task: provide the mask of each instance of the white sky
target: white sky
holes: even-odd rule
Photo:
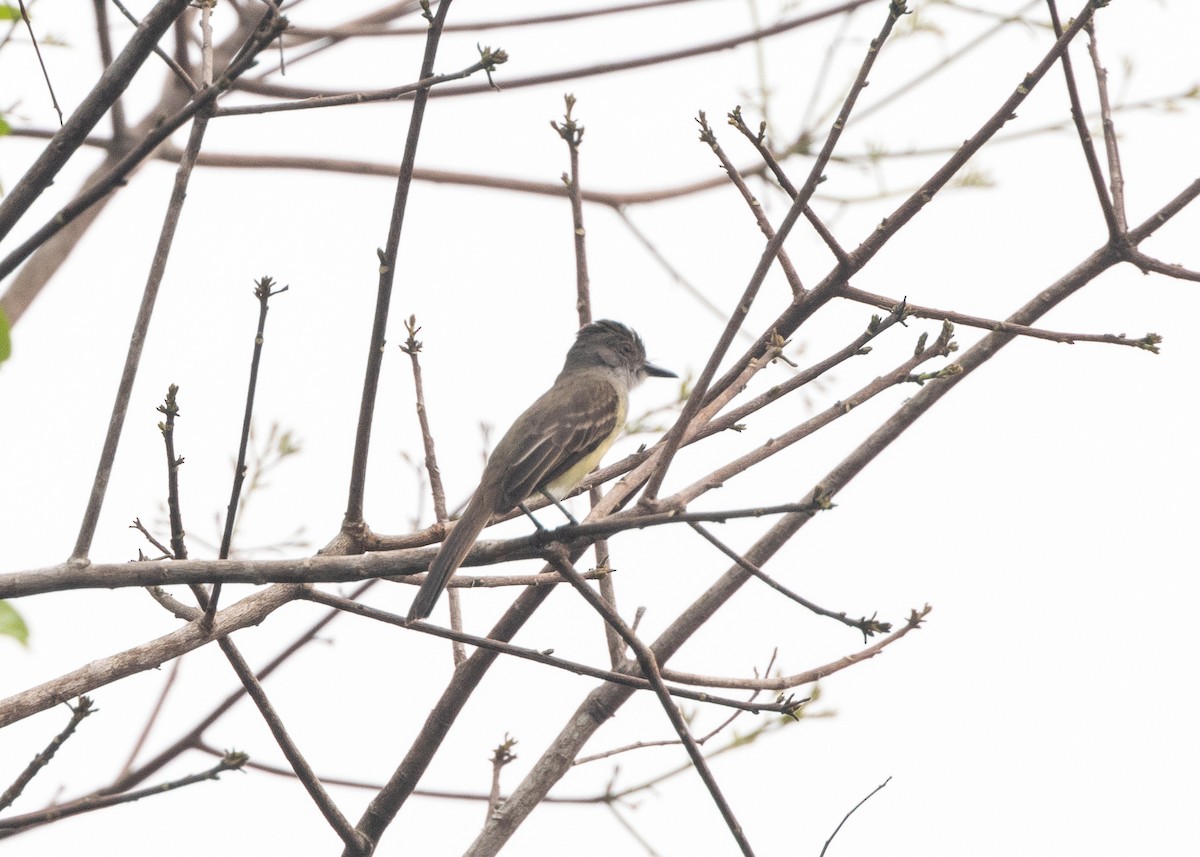
[[[815,855],[845,812],[885,778],[894,777],[840,832],[829,853],[940,855],[1196,853],[1196,652],[1188,620],[1200,596],[1191,536],[1197,509],[1197,286],[1123,267],[1109,272],[1040,322],[1052,330],[1164,335],[1162,355],[1106,345],[1018,341],[955,390],[873,464],[766,569],[822,606],[900,623],[912,608],[933,604],[927,625],[874,660],[827,679],[813,711],[831,712],[713,763],[757,853]],[[133,558],[141,544],[127,522],[158,520],[165,486],[155,408],[169,382],[181,385],[184,516],[198,558],[226,500],[256,310],[252,280],[267,273],[291,289],[272,303],[255,422],[293,429],[303,446],[247,509],[243,550],[284,539],[303,524],[309,553],[332,538],[341,520],[378,262],[395,182],[334,174],[198,170],[191,186],[92,556],[108,562]],[[388,346],[403,341],[402,318],[417,313],[430,415],[451,503],[467,497],[478,474],[481,420],[500,430],[553,379],[575,327],[570,221],[566,201],[417,183],[403,240]],[[174,168],[154,162],[125,187],[14,331],[14,357],[0,369],[1,572],[56,564],[73,544]],[[713,154],[696,140],[694,113],[703,108],[737,164],[754,162],[722,117],[757,85],[750,47],[669,66],[430,104],[418,164],[555,182],[566,166],[565,147],[547,125],[571,90],[584,126],[583,183],[602,191],[667,187],[717,174]],[[859,288],[985,316],[1005,316],[1104,243],[1103,222],[1072,131],[989,146],[970,164],[992,187],[943,192],[853,282]],[[341,617],[325,639],[271,679],[266,688],[315,768],[328,776],[388,777],[449,674],[445,643]],[[914,3],[930,31],[893,39],[881,57],[860,106],[912,89],[846,131],[842,153],[956,145],[974,132],[1048,49],[1046,31],[1020,25],[918,88],[912,78],[988,25],[987,18],[932,3]],[[121,842],[123,854],[336,853],[340,846],[297,783],[254,772],[53,825],[12,842],[22,855],[56,855],[83,842]],[[447,36],[437,69],[469,66],[478,42],[511,52],[496,81],[703,42],[750,28],[747,4],[720,0],[614,21]],[[502,661],[459,720],[422,786],[486,791],[489,752],[509,733],[520,739],[504,787],[513,788],[594,682]],[[722,326],[671,280],[609,209],[586,210],[595,313],[636,326],[657,364],[698,374]],[[177,623],[139,591],[92,590],[17,601],[34,634],[28,651],[1,640],[0,697],[170,631]],[[747,675],[779,649],[777,667],[795,673],[861,648],[856,632],[816,620],[759,586],[748,586],[671,664],[683,670]],[[717,305],[730,310],[757,261],[762,239],[732,188],[628,211],[672,263]],[[1197,83],[1195,3],[1124,1],[1096,18],[1114,100],[1129,103],[1181,92]],[[402,104],[215,120],[206,148],[399,161],[409,108]],[[166,670],[95,691],[99,709],[13,808],[23,813],[105,783],[122,765]],[[651,637],[729,564],[684,529],[623,535],[613,545],[622,609],[649,608],[641,629]],[[1137,224],[1197,177],[1200,110],[1187,103],[1117,114],[1130,220]],[[376,532],[401,532],[432,517],[402,452],[420,459],[406,356],[388,348],[368,481],[367,520]],[[795,500],[916,388],[896,389],[697,505],[724,508]],[[753,419],[747,432],[680,457],[666,490],[688,484],[726,454],[753,447],[892,368],[935,323],[914,320],[809,392]],[[686,773],[642,796],[628,818],[661,855],[736,853],[697,777]],[[945,156],[902,159],[873,169],[833,164],[817,207],[845,246],[855,247],[903,196],[841,206],[834,200],[910,190]],[[541,806],[505,853],[643,853],[604,808]],[[765,45],[772,117],[782,137],[799,127],[824,53],[840,25],[804,28]],[[411,81],[420,59],[420,40],[368,44],[289,69],[292,84],[379,88]],[[461,854],[485,815],[482,805],[413,799],[377,853]],[[96,77],[90,5],[38,4],[38,28],[69,43],[44,51],[60,101],[69,111]],[[236,684],[215,649],[190,655],[147,753],[171,741]],[[569,591],[557,592],[515,642],[603,663],[601,627]],[[1,102],[14,125],[52,128],[55,121],[25,40],[0,51]],[[835,304],[793,337],[799,363],[842,347],[867,324],[869,308]],[[68,720],[62,707],[0,731],[0,782],[7,782]],[[669,736],[668,722],[649,696],[625,706],[587,751]],[[276,763],[280,753],[245,701],[210,731],[209,742]],[[882,1],[856,15],[816,103],[827,109],[885,15]],[[320,614],[294,604],[234,640],[260,664]],[[1143,246],[1148,253],[1195,268],[1200,213],[1194,205]],[[68,200],[99,155],[83,151],[0,250],[11,247]],[[1068,118],[1061,73],[1056,68],[1019,111],[1012,133]],[[621,787],[684,762],[680,748],[619,756]],[[825,275],[830,259],[810,232],[799,228],[787,247],[806,284]],[[569,6],[456,1],[451,19],[467,21]],[[11,189],[41,144],[0,139],[0,182]],[[555,793],[593,795],[613,777],[613,761],[574,771]],[[512,594],[467,594],[468,631],[486,630]],[[747,328],[755,331],[786,303],[786,283],[773,272]],[[668,401],[674,386],[652,380],[636,393],[634,412]],[[768,523],[718,527],[732,545],[745,549]],[[311,1],[293,19],[319,22],[352,4]],[[386,584],[369,601],[405,612],[410,591]],[[128,97],[133,116],[158,93],[155,69]],[[337,803],[355,820],[370,794],[333,788]],[[1082,40],[1072,55],[1087,104],[1095,101]],[[167,768],[163,780],[212,764],[196,753]],[[755,186],[776,223],[786,209],[779,196]],[[698,733],[724,719],[725,711],[702,711]],[[808,160],[785,165],[798,182]],[[964,351],[979,334],[959,328]],[[1018,3],[980,4],[1006,14]]]

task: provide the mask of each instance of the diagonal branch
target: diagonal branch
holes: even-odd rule
[[[412,184],[415,159],[430,89],[424,88],[417,91],[414,98],[407,136],[395,193],[386,246],[379,251],[379,275],[376,304],[366,363],[349,485],[347,508],[342,528],[343,533],[351,538],[364,528],[363,508],[368,452],[382,362],[384,343],[398,258],[399,246],[409,193]],[[443,26],[451,4],[450,0],[442,0],[429,28],[419,79],[425,80],[431,77]]]
[[[550,562],[621,637],[633,652],[641,672],[649,681],[676,733],[686,750],[693,766],[704,783],[742,854],[751,857],[754,852],[739,822],[710,769],[702,751],[692,734],[679,709],[672,700],[653,652],[626,624],[608,602],[591,589],[571,563],[559,551],[550,554]],[[473,851],[489,834],[489,829],[499,814],[492,814],[472,849]]]
[[[232,770],[240,770],[248,759],[245,753],[228,752],[214,767],[198,773],[136,791],[113,795],[93,795],[36,812],[0,819],[0,839],[31,827],[120,804],[130,803],[144,798],[167,793],[179,788],[205,781],[218,779],[221,773]]]
[[[710,396],[716,395],[736,380],[741,367],[758,355],[772,336],[789,336],[831,299],[839,294],[851,276],[859,271],[944,188],[966,163],[1016,115],[1016,111],[1092,17],[1096,9],[1105,4],[1100,0],[1087,0],[1082,10],[1033,70],[1026,74],[1007,99],[959,149],[873,231],[866,236],[860,245],[843,260],[800,300],[793,302],[758,339],[713,386]]]
[[[186,191],[205,132],[207,119],[199,115],[193,124],[185,156],[180,163],[135,322],[114,401],[106,434],[71,559],[78,562],[86,561],[99,519],[121,436],[153,311],[166,269],[167,262],[186,197]],[[172,461],[172,477],[175,471]]]
[[[1065,51],[1060,58],[1073,120],[1080,140],[1081,147],[1110,236],[1115,240],[1126,230],[1124,212],[1114,207],[1114,200],[1108,193],[1081,102],[1069,51]],[[1060,38],[1063,33],[1055,0],[1046,0],[1055,35]],[[1089,33],[1093,27],[1089,21]],[[1106,96],[1103,107],[1107,107]]]
[[[716,395],[721,390],[709,390],[712,380],[757,294],[784,241],[808,204],[848,121],[858,97],[866,86],[868,77],[881,48],[905,9],[903,2],[893,0],[879,34],[871,41],[867,54],[818,155],[814,161],[806,180],[772,238],[768,240],[755,270],[711,355],[679,417],[662,441],[659,459],[646,484],[642,502],[654,502],[675,454],[680,447],[694,417],[710,394]],[[738,362],[734,368],[739,372],[750,360]],[[803,302],[810,293],[797,299]],[[786,331],[776,331],[786,337]],[[765,336],[761,346],[767,345]],[[761,347],[754,354],[761,354]]]
[[[0,701],[0,728],[99,687],[159,666],[187,652],[210,643],[214,637],[221,637],[241,628],[261,624],[275,609],[302,596],[299,586],[277,585],[247,597],[223,610],[217,615],[211,634],[192,622],[166,635],[108,657],[95,660],[56,679],[28,689]]]
[[[627,701],[633,690],[608,684],[591,691],[506,803],[504,815],[495,824],[510,836],[568,770],[570,762],[600,726]],[[898,408],[897,412],[821,480],[813,490],[833,497],[951,389],[1015,338],[1014,334],[997,332],[990,334],[959,359],[964,372],[927,385]],[[739,563],[734,565],[688,608],[650,646],[659,664],[664,663],[727,601],[752,577]],[[1010,316],[1009,322],[1028,325],[1121,259],[1113,247],[1105,246],[1088,257],[1076,268]],[[744,558],[760,568],[812,518],[812,514],[798,513],[783,518],[745,552]],[[1130,233],[1139,240],[1148,236],[1200,194],[1200,179]],[[492,837],[487,848],[471,848],[469,857],[491,857],[505,841]]]
[[[70,706],[72,715],[67,725],[49,744],[42,752],[38,753],[11,785],[0,796],[0,810],[7,809],[33,779],[53,758],[60,746],[71,736],[82,721],[96,711],[90,698],[82,695],[75,706]]]
[[[156,125],[141,142],[120,158],[104,176],[93,183],[70,203],[57,212],[54,217],[0,261],[0,279],[7,276],[39,247],[123,183],[134,168],[151,155],[155,148],[190,120],[202,113],[231,83],[251,66],[257,53],[267,46],[284,26],[284,19],[275,17],[274,12],[268,12],[262,24],[226,71],[213,85],[202,90],[185,107]],[[52,153],[55,149],[53,143],[43,151]],[[85,142],[82,133],[74,148]],[[10,194],[4,204],[13,200],[14,194]],[[0,235],[4,234],[0,219]],[[0,217],[4,210],[0,203]]]
[[[0,203],[0,239],[7,235],[42,192],[53,182],[54,178],[82,143],[84,139],[125,90],[137,70],[146,60],[158,41],[178,16],[186,10],[189,4],[188,0],[159,0],[155,7],[148,13],[127,45],[114,62],[106,68],[99,80],[55,136],[53,143],[45,148],[40,156]],[[1,279],[8,272],[0,272]]]

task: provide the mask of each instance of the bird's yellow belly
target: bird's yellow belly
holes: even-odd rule
[[[623,431],[626,413],[626,404],[621,401],[621,408],[614,430],[591,452],[555,479],[545,485],[543,489],[555,499],[561,499],[576,487],[588,473],[597,467],[604,455]]]

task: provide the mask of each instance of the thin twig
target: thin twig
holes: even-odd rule
[[[743,711],[735,711],[727,718],[707,733],[697,738],[697,743],[703,745],[726,729],[742,715]],[[772,651],[771,656],[762,675],[769,675],[778,654],[777,648]],[[802,716],[803,708],[802,706],[788,712],[788,716],[798,719]],[[753,702],[763,690],[759,688],[754,688],[748,701]],[[755,669],[755,678],[759,676],[757,669]]]
[[[72,715],[68,723],[60,733],[54,737],[44,750],[37,754],[24,770],[0,796],[0,810],[6,809],[19,797],[29,783],[53,758],[60,746],[71,736],[82,721],[97,710],[93,706],[91,698],[87,696],[80,696],[75,706],[69,706]]]
[[[506,734],[503,742],[497,746],[490,761],[492,765],[492,781],[487,803],[487,810],[484,822],[500,809],[502,802],[500,786],[500,775],[503,768],[517,758],[516,754],[511,751],[518,741]]]
[[[174,430],[175,420],[180,412],[177,401],[178,385],[170,384],[163,404],[158,406],[157,410],[164,415],[164,420],[158,424],[163,438],[167,464],[168,488],[168,511],[170,531],[171,557],[178,560],[186,560],[188,556],[182,519],[179,491],[178,472],[184,461],[183,457],[175,455],[174,438]]]
[[[873,316],[865,330],[854,340],[833,354],[797,373],[780,384],[705,423],[700,429],[690,434],[684,442],[689,444],[719,432],[739,429],[744,419],[792,392],[818,379],[834,368],[853,357],[869,354],[872,348],[867,344],[897,323],[902,323],[907,316],[907,304],[903,301],[890,307],[887,317]]]
[[[87,812],[136,801],[140,799],[170,792],[182,787],[209,780],[216,780],[224,771],[239,770],[248,758],[247,754],[230,751],[217,765],[202,772],[136,791],[100,796],[93,795],[36,812],[0,819],[0,838],[5,838],[28,828]]]
[[[341,95],[314,95],[309,97],[277,103],[262,103],[220,108],[213,115],[220,117],[261,114],[392,101],[420,91],[425,91],[440,84],[469,77],[480,71],[493,71],[496,65],[506,62],[508,58],[506,51],[497,49],[490,51],[484,58],[457,72],[433,75],[413,83],[385,89],[348,93]]]
[[[551,126],[566,144],[568,149],[570,172],[562,175],[570,203],[576,274],[576,307],[578,323],[581,328],[592,321],[592,312],[581,188],[579,151],[585,129],[572,115],[576,101],[574,95],[568,93],[564,97],[565,110],[562,123],[551,121]],[[624,661],[623,647],[619,637],[611,627],[602,623],[611,666],[615,669]],[[611,553],[607,539],[600,538],[593,545],[597,569],[611,569]],[[616,594],[611,576],[603,574],[599,579],[600,592],[605,599],[616,610]],[[589,502],[593,509],[601,499],[598,485],[589,489]]]
[[[1114,241],[1126,231],[1123,212],[1118,211],[1105,186],[1104,179],[1085,118],[1071,61],[1069,51],[1064,51],[1060,59],[1064,75],[1071,113],[1080,141],[1082,150],[1110,236]],[[1055,36],[1060,38],[1063,33],[1055,0],[1046,0]],[[1103,92],[1103,69],[1097,64],[1098,81]]]
[[[171,70],[179,81],[193,94],[199,92],[199,88],[188,73],[177,60],[155,43],[153,51]],[[137,19],[124,5],[120,0],[110,0],[127,20],[131,22],[135,27],[140,27],[141,23]],[[97,4],[105,2],[105,0],[96,0]]]
[[[565,110],[562,123],[551,120],[551,126],[567,145],[571,172],[562,174],[561,179],[566,188],[571,210],[576,272],[576,309],[580,328],[592,321],[589,278],[586,251],[586,235],[584,227],[581,191],[579,150],[585,130],[572,115],[576,100],[573,94],[565,94]]]
[[[1016,115],[1019,107],[1042,80],[1090,19],[1098,7],[1088,0],[1063,34],[993,114],[924,183],[865,237],[861,243],[800,301],[796,301],[782,312],[744,355],[733,363],[723,376],[712,384],[714,396],[736,381],[744,365],[758,354],[770,338],[790,335],[824,305],[839,294],[853,274],[860,270],[943,189],[968,161]],[[1009,318],[1010,323],[1019,323],[1019,319]]]
[[[373,325],[368,348],[349,484],[347,508],[342,528],[343,533],[350,538],[364,526],[363,509],[368,454],[387,326],[402,229],[411,186],[417,149],[430,90],[424,87],[415,93],[400,171],[397,182],[386,244],[379,252],[379,276]],[[419,79],[424,80],[432,75],[443,25],[451,4],[450,0],[442,0],[429,28]]]
[[[859,809],[866,802],[888,784],[892,778],[890,775],[886,780],[874,789],[848,812],[837,826],[829,838],[825,843],[820,853],[820,857],[824,857],[833,839],[853,813]]]
[[[145,18],[142,24],[118,57],[55,135],[54,144],[46,147],[38,158],[0,203],[0,240],[8,234],[42,192],[48,187],[85,138],[124,90],[127,84],[169,26],[188,6],[189,0],[160,0]],[[0,280],[13,269],[0,270]]]
[[[1094,20],[1088,22],[1086,29],[1089,36],[1088,49],[1095,73],[1102,129],[1108,163],[1110,189],[1113,209],[1118,229],[1123,235],[1128,229],[1125,203],[1123,171],[1121,167],[1117,137],[1109,97],[1107,81],[1107,72],[1100,59]]]
[[[365,843],[361,836],[340,811],[293,740],[255,675],[229,635],[215,635],[219,647],[231,666],[246,692],[259,710],[260,714],[280,749],[322,815],[337,834],[348,847],[361,848]],[[193,586],[193,592],[199,604],[200,612],[192,621],[206,629],[212,629],[215,619],[211,621],[207,593],[202,587]]]
[[[150,777],[188,749],[198,746],[205,731],[226,713],[246,695],[246,689],[240,686],[197,721],[190,730],[170,744],[155,756],[135,769],[123,773],[100,793],[117,793],[128,789]],[[317,639],[319,634],[336,618],[343,612],[332,608],[321,618],[298,636],[288,645],[256,672],[256,677],[261,684],[279,667],[308,644]],[[376,584],[378,580],[370,580],[361,585],[346,597],[351,600],[359,598]],[[187,608],[190,612],[186,621],[193,621],[199,616],[195,608]]]
[[[174,685],[180,671],[183,659],[179,658],[173,661],[169,672],[141,732],[135,742],[118,777],[126,777],[132,769],[134,764],[154,726]]]
[[[487,803],[491,795],[486,793],[430,789],[414,789],[413,796]],[[608,795],[601,793],[588,796],[577,797],[565,796],[549,796],[545,801],[550,804],[573,805],[605,803],[610,799]],[[321,781],[328,784],[364,790],[377,791],[382,787],[379,783],[328,776],[322,776]],[[295,780],[295,774],[290,768],[263,763],[248,761],[244,767],[282,778]],[[190,748],[219,758],[224,752],[204,743],[200,743]]]
[[[86,559],[95,533],[128,408],[155,302],[165,274],[167,262],[187,194],[187,188],[205,132],[207,120],[200,114],[193,124],[185,156],[180,163],[135,322],[92,487],[71,558],[77,562]]]
[[[671,504],[684,507],[700,496],[730,479],[845,416],[853,410],[891,387],[906,383],[924,384],[929,381],[940,381],[960,375],[961,369],[956,362],[930,373],[914,374],[915,370],[924,363],[937,357],[944,357],[957,350],[957,344],[952,341],[953,326],[944,321],[941,334],[933,344],[926,346],[924,334],[919,340],[914,355],[887,373],[872,380],[851,395],[759,446],[727,462],[678,491],[670,498]],[[822,509],[831,508],[828,496],[823,493],[811,496],[811,501],[820,505]]]
[[[231,83],[251,66],[255,55],[267,45],[284,24],[272,18],[258,29],[214,85],[202,91],[182,108],[153,127],[142,140],[119,159],[104,176],[89,186],[0,262],[0,279],[6,277],[35,251],[96,203],[125,183],[130,173],[178,129],[208,108]],[[44,154],[0,205],[0,238],[10,229],[9,217],[19,218],[24,212],[21,202],[31,203],[41,189],[24,190],[19,197],[16,192],[26,184],[52,180],[55,173],[54,164],[42,169],[42,161],[49,158]],[[56,138],[72,129],[77,117],[83,113],[81,105],[72,115]],[[53,144],[45,148],[44,153],[60,153],[60,157],[66,157],[66,152]],[[79,130],[80,139],[71,141],[76,149],[92,126]],[[121,62],[119,57],[104,77],[114,74]],[[161,0],[162,3],[187,1],[183,0]]]
[[[690,427],[692,418],[704,403],[716,372],[753,302],[780,248],[809,201],[840,138],[882,46],[905,10],[902,2],[893,0],[879,34],[872,41],[854,82],[845,98],[837,119],[832,124],[825,141],[791,207],[777,228],[775,236],[767,242],[756,268],[730,316],[726,327],[711,353],[708,362],[694,385],[692,394],[675,424],[662,440],[658,463],[650,475],[643,493],[642,503],[654,503],[672,461]],[[749,361],[739,361],[724,377],[740,370]]]
[[[102,64],[106,68],[112,64],[114,59],[107,0],[93,0],[93,7],[96,19],[98,47]],[[114,140],[123,140],[128,132],[123,100],[119,98],[113,102],[111,110],[112,136]]]
[[[700,747],[693,737],[680,711],[671,698],[652,650],[633,633],[609,604],[589,587],[570,562],[557,551],[550,555],[550,563],[564,575],[589,604],[613,627],[633,652],[643,675],[649,680],[666,714],[688,754],[692,763],[712,798],[742,854],[751,857],[754,852],[739,822],[710,769]]]
[[[424,449],[424,463],[429,482],[437,523],[444,526],[449,519],[440,469],[437,460],[434,438],[429,424],[419,357],[423,344],[415,338],[420,329],[416,322],[416,318],[414,314],[404,323],[408,334],[405,344],[400,346],[401,351],[409,356],[413,375],[415,407]],[[451,627],[458,631],[462,629],[461,605],[457,587],[448,592],[451,622]],[[456,666],[466,658],[465,648],[456,640],[452,645],[452,656]]]
[[[588,19],[673,5],[698,2],[698,0],[639,0],[639,2],[624,3],[611,6],[561,12],[542,15],[476,21],[458,24],[446,24],[444,32],[471,32],[490,31],[507,28],[518,28]],[[404,27],[394,27],[388,24],[360,24],[325,28],[297,26],[289,30],[288,36],[312,40],[316,39],[405,36],[425,35],[428,28]]]
[[[1157,353],[1161,338],[1154,334],[1148,334],[1138,339],[1132,339],[1120,334],[1096,334],[1061,332],[1023,325],[910,303],[905,300],[901,304],[905,307],[907,316],[943,321],[989,331],[1013,333],[1020,336],[1068,344],[1083,342],[1092,342],[1130,346]],[[847,286],[842,289],[840,297],[884,309],[897,306],[895,299]]]
[[[765,142],[766,122],[761,123],[758,134],[751,131],[745,122],[739,106],[728,114],[728,122],[752,143],[765,165],[775,177],[781,189],[794,201],[798,192]],[[818,233],[839,263],[844,263],[848,258],[848,254],[840,245],[832,233],[817,216],[810,206],[806,206],[804,212],[806,218]]]
[[[215,98],[221,87],[216,85],[207,89],[204,96],[194,101],[182,113],[196,114],[185,154],[180,163],[135,323],[92,488],[71,559],[79,561],[87,557],[101,510],[140,361],[143,346],[185,199],[187,187],[202,143],[207,123],[206,115],[197,112],[212,99],[205,100],[205,95]],[[249,67],[254,56],[267,42],[264,36],[283,26],[272,18],[262,24],[222,77],[226,83]],[[120,162],[131,168],[139,159],[133,158],[139,147]],[[118,164],[109,175],[124,175]],[[100,182],[93,189],[104,186],[108,182]],[[75,203],[90,195],[85,192]],[[88,205],[81,205],[77,211],[83,211]]]
[[[144,525],[139,518],[135,518],[129,528],[138,530],[151,545],[158,549],[161,553],[161,559],[167,559],[171,558],[172,554],[171,550],[153,535],[149,531]],[[141,555],[139,550],[139,557]]]
[[[1177,279],[1200,282],[1200,271],[1191,270],[1179,264],[1167,263],[1149,256],[1138,250],[1128,249],[1124,252],[1126,259],[1144,272],[1156,272]]]
[[[760,203],[749,189],[745,181],[719,143],[706,118],[705,112],[700,110],[697,119],[700,129],[700,139],[709,146],[717,157],[724,171],[749,207],[762,233],[769,242],[775,237],[775,232]],[[797,272],[785,250],[780,246],[776,257],[794,296],[802,295],[805,290]]]
[[[26,25],[37,58],[54,108],[58,116],[61,127],[64,118],[63,113],[59,105],[35,34],[33,30],[32,23],[25,5],[24,0],[17,0],[21,16]]]
[[[745,747],[749,742],[757,740],[761,736],[786,728],[800,719],[799,713],[796,717],[778,717],[765,719],[749,733],[736,735],[721,746],[711,750],[705,755],[710,760],[727,753],[736,751]],[[652,792],[660,784],[690,771],[691,765],[686,763],[619,790],[614,790],[610,787],[605,796],[611,802],[626,801],[632,796],[642,792]],[[804,714],[805,719],[815,715]]]
[[[281,719],[270,702],[260,683],[229,637],[221,637],[218,643],[250,697],[254,702],[281,750],[320,812],[347,847],[362,849],[365,845],[365,840],[338,808],[288,733]]]
[[[605,804],[618,823],[638,844],[645,852],[647,857],[663,857],[638,831],[629,820],[626,819],[615,802],[610,801]]]
[[[552,650],[540,651],[514,645],[491,637],[483,637],[440,627],[427,622],[408,622],[405,617],[313,589],[304,596],[307,600],[387,624],[408,628],[445,639],[457,640],[482,650],[515,657],[576,674],[594,678],[639,690],[654,690],[647,679],[629,673],[606,670],[553,655]],[[684,688],[668,687],[668,693],[679,698],[757,713],[768,712],[790,714],[806,701],[787,700],[770,703],[755,703]],[[736,679],[713,677],[714,684],[736,684],[740,688],[747,679]],[[703,682],[688,682],[702,687]]]
[[[293,34],[290,27],[286,37],[290,48],[288,61],[289,65],[294,65],[301,61],[308,59],[345,42],[348,37],[335,35],[324,37],[307,38]],[[351,29],[362,26],[385,23],[413,13],[420,7],[420,0],[396,0],[345,23],[343,27]],[[282,69],[268,67],[257,75],[256,79],[263,80],[279,71],[282,75]],[[428,27],[420,29],[419,35],[426,36]],[[284,33],[280,37],[281,48],[285,38]],[[289,3],[289,8],[298,4],[297,2]],[[307,50],[299,49],[306,46]]]
[[[667,668],[662,671],[665,679],[683,684],[732,689],[791,691],[804,685],[813,683],[878,655],[914,630],[920,627],[932,609],[927,603],[921,610],[912,609],[906,623],[870,646],[823,665],[793,674],[751,679],[732,679],[688,673]],[[809,700],[799,700],[794,704],[803,704]]]
[[[891,629],[891,623],[877,621],[873,616],[869,619],[865,617],[856,620],[848,617],[845,612],[834,612],[819,606],[784,586],[747,560],[699,524],[692,522],[690,527],[713,545],[723,554],[737,563],[765,583],[815,614],[836,620],[862,632],[865,644],[868,638],[878,633],[888,633]]]
[[[994,37],[1008,32],[1012,22],[1039,4],[1039,0],[1027,0],[1027,2],[1010,15],[1006,15],[999,19],[995,25],[946,54],[936,53],[937,60],[930,66],[898,84],[889,92],[878,100],[865,104],[858,114],[859,122],[883,109],[897,100],[912,93],[917,87],[931,80],[937,75],[951,69],[958,60],[971,56],[976,56],[979,47]]]
[[[239,439],[238,453],[218,556],[219,559],[229,559],[241,493],[246,473],[246,460],[251,428],[258,376],[265,337],[265,328],[270,298],[288,290],[288,285],[275,290],[275,281],[268,275],[255,282],[254,295],[259,305],[258,323],[255,336],[244,408],[243,421]],[[221,591],[221,584],[217,583],[213,586],[206,610],[205,621],[210,623],[217,609]]]
[[[678,746],[681,742],[677,740],[662,740],[658,741],[639,741],[588,756],[578,757],[572,762],[576,766],[613,757],[619,754],[649,747],[668,746]],[[745,709],[739,709],[732,712],[728,717],[707,733],[695,739],[697,744],[702,746],[727,728],[744,713]],[[799,718],[803,709],[803,703],[784,713],[789,717]],[[743,745],[754,738],[756,732],[752,732],[749,737],[738,735],[737,742]],[[774,651],[764,672],[768,675],[779,650]],[[764,688],[754,688],[748,701],[752,703]],[[758,674],[756,669],[755,674],[757,679]],[[636,633],[636,629],[630,629]],[[766,725],[772,721],[766,721]]]
[[[840,4],[763,28],[700,44],[629,59],[559,70],[525,77],[506,79],[505,90],[555,83],[658,65],[729,50],[743,45],[763,40],[834,17],[874,1],[870,0],[846,0]],[[334,93],[302,87],[284,86],[266,83],[259,79],[239,80],[238,88],[244,91],[280,98],[297,99],[346,95],[350,93]],[[447,87],[439,92],[439,97],[462,96],[491,91],[491,84],[469,85]]]
[[[211,16],[217,0],[196,0],[200,10],[201,52],[201,70],[200,83],[202,89],[212,84],[214,71],[213,64],[213,46]]]

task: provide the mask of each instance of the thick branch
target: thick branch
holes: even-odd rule
[[[244,599],[218,613],[210,635],[195,621],[171,633],[125,651],[93,662],[58,678],[16,694],[0,702],[0,728],[117,680],[157,667],[170,660],[241,628],[259,624],[277,608],[301,596],[298,587],[278,585]]]

